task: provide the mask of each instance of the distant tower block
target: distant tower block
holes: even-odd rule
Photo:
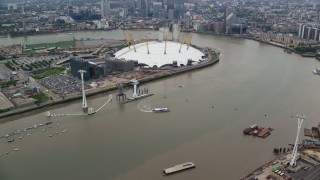
[[[82,106],[84,112],[87,112],[88,108],[86,97],[85,92],[84,85],[83,74],[87,72],[84,70],[79,70],[78,72],[81,74],[82,88],[83,101]]]
[[[135,79],[130,81],[133,82],[131,84],[133,85],[134,89],[133,88],[133,93],[132,97],[134,98],[138,97],[137,92],[137,85],[140,83]]]
[[[303,116],[297,115],[298,119],[298,126],[296,138],[293,150],[291,156],[290,166],[294,167],[295,165],[296,167],[296,157],[298,148],[299,138],[300,130],[303,122],[305,118],[305,116]]]

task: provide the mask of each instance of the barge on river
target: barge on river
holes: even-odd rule
[[[187,162],[182,164],[176,165],[174,166],[163,170],[163,174],[166,175],[168,175],[179,172],[190,169],[195,168],[195,164],[191,162]]]

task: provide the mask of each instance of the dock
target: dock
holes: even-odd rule
[[[163,170],[163,174],[166,175],[168,175],[179,172],[190,169],[195,168],[195,164],[191,162],[187,162],[182,164],[176,165],[174,166]]]
[[[141,95],[137,97],[129,99],[126,99],[124,102],[123,100],[123,104],[127,103],[141,99],[154,95],[155,94],[145,94]]]

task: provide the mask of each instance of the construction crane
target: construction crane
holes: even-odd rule
[[[187,46],[187,51],[189,49],[191,42],[193,33],[191,31],[188,37]]]
[[[180,54],[181,50],[181,49],[184,42],[184,33],[183,31],[181,35],[182,37],[180,44],[181,43],[180,45],[179,52]]]
[[[148,38],[148,34],[146,37],[147,39],[146,43],[147,47],[147,53],[150,54],[149,49],[148,40],[149,42]]]
[[[164,54],[166,54],[166,52],[167,40],[169,33],[169,31],[166,35],[165,39],[165,43]]]
[[[136,52],[135,44],[133,40],[132,35],[129,33],[130,38],[131,42],[132,46],[133,44],[134,52]]]

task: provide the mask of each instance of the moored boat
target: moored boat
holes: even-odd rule
[[[154,112],[169,112],[171,111],[167,108],[155,108],[151,110]]]
[[[195,168],[195,164],[191,162],[187,162],[182,164],[176,165],[174,166],[163,170],[163,174],[166,175],[168,175],[178,172],[190,169]]]

